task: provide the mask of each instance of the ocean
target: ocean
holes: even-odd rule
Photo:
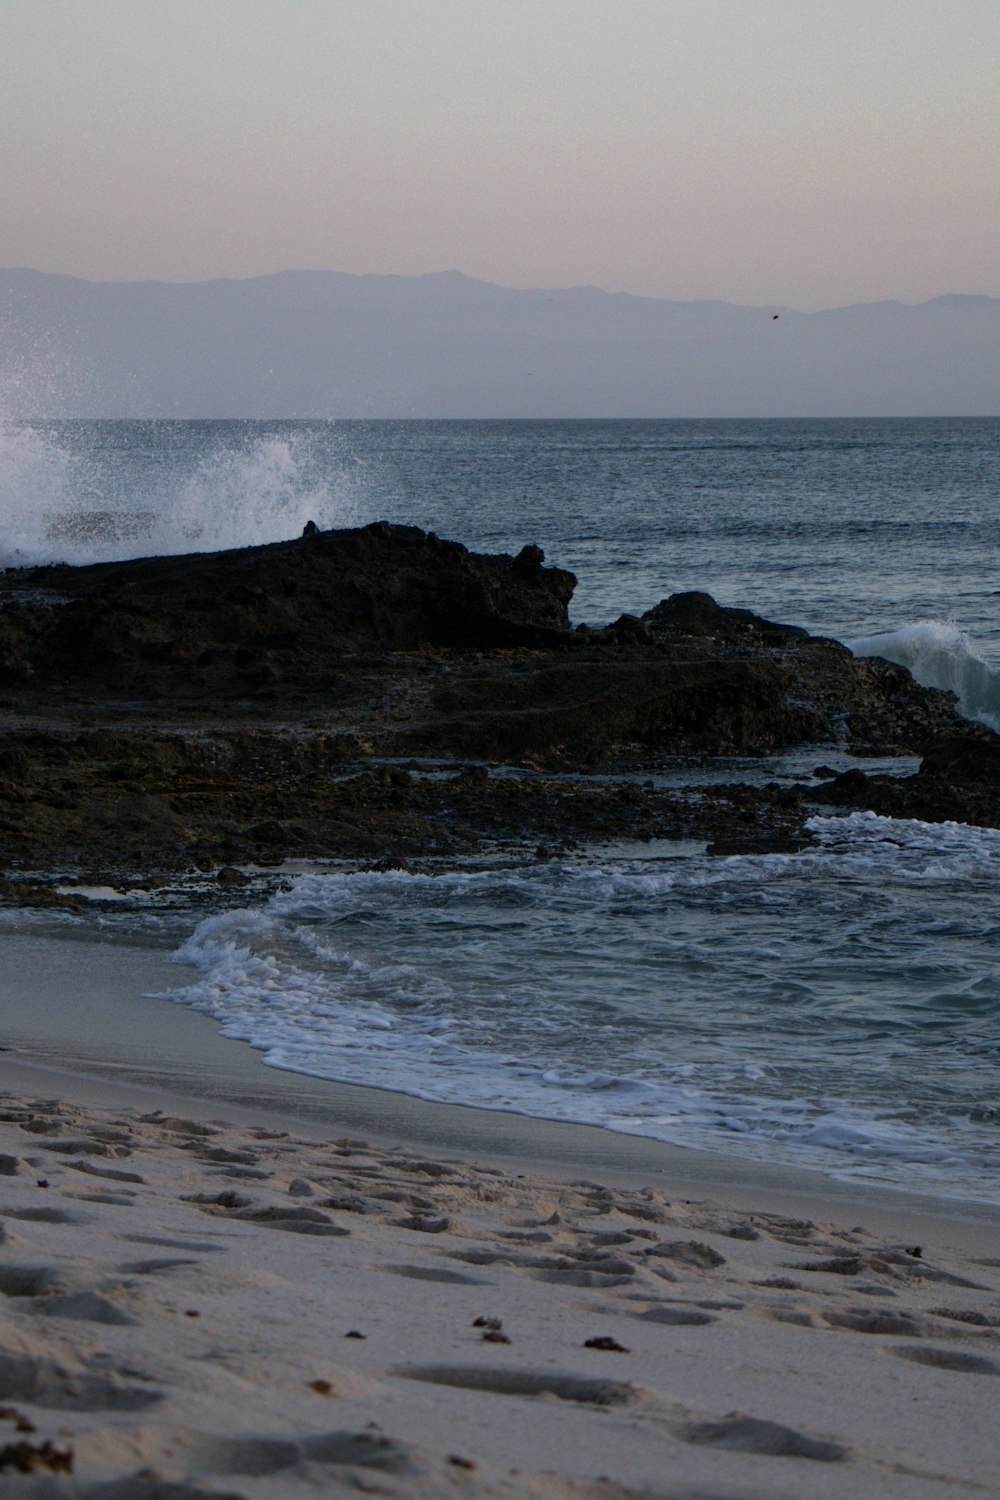
[[[800,853],[709,857],[701,844],[608,845],[540,865],[485,858],[466,866],[425,861],[417,871],[308,866],[241,908],[218,911],[107,900],[57,921],[171,942],[178,966],[174,1001],[201,1009],[277,1067],[455,1102],[583,1122],[688,1145],[961,1197],[1000,1200],[1000,831],[851,814],[812,818],[813,846]],[[954,420],[450,422],[76,422],[0,425],[0,565],[91,560],[247,545],[298,535],[308,519],[325,528],[385,519],[419,525],[483,551],[516,551],[530,541],[580,579],[570,614],[593,625],[647,609],[671,592],[692,588],[906,664],[923,683],[953,688],[966,715],[1000,729],[999,419]],[[710,766],[663,762],[664,780],[805,779],[835,746],[768,759]]]

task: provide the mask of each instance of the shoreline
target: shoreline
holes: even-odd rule
[[[221,1110],[238,1121],[262,1110],[289,1128],[360,1131],[387,1148],[400,1145],[480,1160],[508,1169],[529,1160],[533,1170],[556,1176],[594,1172],[628,1184],[667,1176],[679,1192],[723,1192],[734,1205],[749,1205],[765,1193],[806,1213],[838,1212],[873,1215],[889,1224],[929,1218],[1000,1227],[1000,1203],[887,1183],[844,1180],[817,1168],[672,1143],[595,1124],[431,1100],[385,1087],[336,1081],[265,1064],[251,1043],[224,1036],[214,1018],[154,993],[176,985],[179,971],[164,948],[74,934],[7,933],[8,968],[0,977],[0,1028],[7,1044],[0,1054],[0,1088],[27,1088],[34,1076],[83,1105],[97,1105],[109,1090],[126,1106],[156,1093],[206,1119]],[[68,1006],[59,985],[74,986],[75,1005]]]
[[[33,1011],[34,1053],[0,1052],[0,1483],[10,1500],[282,1500],[372,1492],[405,1500],[690,1500],[738,1494],[741,1500],[884,1500],[944,1500],[994,1493],[999,1451],[994,1399],[1000,1370],[1000,1211],[978,1205],[843,1184],[805,1170],[773,1168],[595,1128],[425,1101],[264,1067],[249,1045],[222,1038],[209,1018],[165,1000],[144,1002],[162,1057],[142,1064],[121,1017],[142,1015],[134,989],[169,969],[157,949],[17,934],[0,986],[0,1022],[9,1028],[12,998]],[[73,1070],[60,1066],[68,1009],[92,1054]],[[49,961],[61,941],[63,969]]]

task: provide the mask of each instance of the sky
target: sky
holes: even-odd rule
[[[993,0],[0,0],[0,263],[100,280],[200,280],[305,268],[412,275],[451,269],[513,287],[590,285],[651,296],[818,308],[893,298],[915,303],[948,292],[1000,294],[1000,2]]]

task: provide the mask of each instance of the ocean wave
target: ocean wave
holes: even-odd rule
[[[81,510],[85,504],[86,491],[81,485],[76,463],[69,451],[36,429],[0,420],[0,514],[3,518],[4,535],[0,553],[0,567],[19,566],[55,560],[58,549],[47,535],[46,514],[70,514],[78,500]]]
[[[259,437],[247,446],[222,445],[200,460],[193,472],[180,485],[165,513],[158,518],[152,535],[158,552],[181,550],[215,551],[288,539],[299,535],[310,519],[322,529],[348,524],[352,515],[345,484],[321,470],[308,434]]]
[[[60,439],[59,428],[4,421],[0,416],[0,512],[4,521],[0,568],[62,562],[76,564],[229,549],[291,539],[311,520],[323,529],[351,524],[356,519],[359,476],[347,465],[331,464],[328,449],[321,457],[308,430],[220,436],[171,465],[168,473],[116,459],[114,453],[86,454]]]
[[[906,667],[921,686],[950,690],[956,694],[961,712],[966,716],[1000,732],[1000,674],[983,659],[970,636],[953,623],[926,619],[887,632],[856,638],[845,643],[857,657],[881,657]]]
[[[765,1156],[778,1145],[788,1158],[850,1176],[942,1171],[938,1187],[982,1185],[981,1164],[1000,1160],[994,1126],[974,1122],[996,1064],[993,937],[999,919],[1000,831],[852,813],[810,819],[814,845],[797,853],[720,858],[689,852],[678,858],[574,861],[470,870],[325,872],[305,875],[262,906],[207,917],[175,957],[196,971],[171,997],[210,1014],[227,1035],[252,1043],[271,1066],[345,1082],[382,1086],[424,1098],[594,1124],[680,1143]]]

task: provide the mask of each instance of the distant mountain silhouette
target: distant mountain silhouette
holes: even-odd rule
[[[0,408],[8,416],[323,417],[659,417],[997,414],[1000,410],[1000,298],[949,295],[915,306],[886,301],[804,314],[782,306],[749,307],[714,301],[683,302],[617,294],[586,286],[560,290],[514,290],[453,272],[413,277],[288,271],[252,279],[187,283],[97,283],[24,269],[0,270]]]

